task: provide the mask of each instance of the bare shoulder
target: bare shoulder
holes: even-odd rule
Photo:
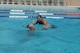
[[[46,22],[48,21],[44,19],[43,21]]]
[[[44,19],[42,20],[47,22],[47,20]]]

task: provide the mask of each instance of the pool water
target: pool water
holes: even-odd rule
[[[48,18],[46,19],[49,23],[54,25],[58,27],[54,29],[42,30],[36,30],[33,32],[27,32],[29,31],[26,31],[30,29],[23,27],[25,26],[33,20],[37,21],[36,20],[35,18],[24,19],[10,18],[0,18],[0,53],[80,53],[80,19],[48,19]],[[40,28],[43,26],[41,25],[35,25],[35,28]]]

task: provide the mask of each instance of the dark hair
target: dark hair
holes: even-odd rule
[[[42,16],[40,15],[36,16],[42,18]]]

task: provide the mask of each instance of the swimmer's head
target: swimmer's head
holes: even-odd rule
[[[29,24],[28,23],[27,28],[31,29],[29,30],[34,30],[34,26],[33,26]]]
[[[33,19],[31,23],[27,25],[27,28],[30,28],[32,24],[33,25],[34,25],[34,21]]]
[[[42,16],[40,15],[38,15],[37,19],[40,20],[42,20]]]

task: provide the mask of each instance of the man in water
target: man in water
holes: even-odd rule
[[[39,28],[35,30],[46,30],[49,28],[56,28],[56,26],[52,25],[50,25],[47,21],[43,19],[41,15],[38,15],[37,22],[35,24],[40,24],[44,25],[44,27],[39,29]],[[31,23],[27,25],[27,28],[31,29],[28,31],[34,31],[35,29],[34,24],[34,21],[31,22]]]
[[[43,29],[54,28],[56,28],[56,26],[52,25],[50,25],[47,21],[43,19],[41,15],[38,15],[37,20],[38,21],[34,24],[41,24],[45,26],[46,27],[41,28]]]
[[[42,24],[48,26],[49,26],[48,22],[47,21],[43,19],[41,15],[38,15],[36,24]]]

